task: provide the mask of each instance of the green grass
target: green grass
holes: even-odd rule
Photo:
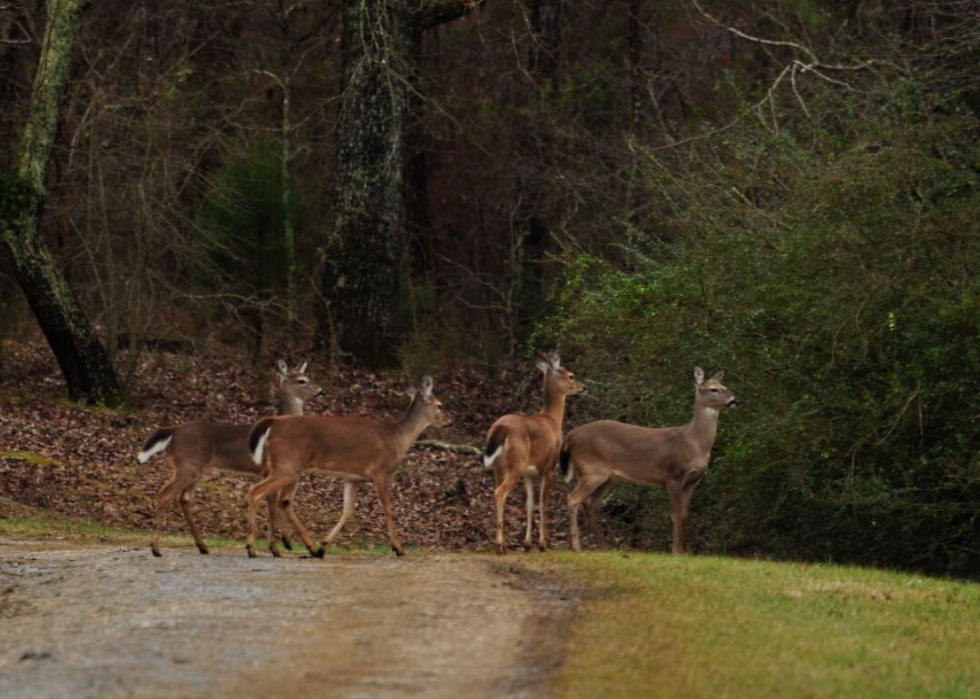
[[[149,547],[150,531],[141,529],[126,529],[107,526],[96,522],[19,504],[0,497],[0,538],[21,541],[55,541],[63,544],[75,546],[108,545]],[[353,549],[335,545],[327,548],[327,554],[390,555],[391,550],[387,543],[364,540],[356,543]],[[160,549],[175,548],[197,550],[189,534],[160,534]],[[206,544],[213,550],[224,548],[245,548],[244,538],[240,540],[215,537],[205,537]],[[288,551],[280,545],[283,555],[306,555],[307,551],[297,536],[293,536],[293,552]],[[261,555],[268,551],[267,540],[260,538],[256,540],[256,549]],[[421,549],[406,546],[407,553],[419,553]]]
[[[637,697],[813,697],[914,697],[980,697],[980,585],[885,571],[834,566],[630,553],[557,553],[549,559],[599,595],[584,604],[582,615],[573,629],[568,662],[556,678],[564,696]]]

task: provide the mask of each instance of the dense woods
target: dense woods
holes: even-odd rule
[[[139,411],[141,364],[165,351],[190,355],[215,346],[267,367],[272,356],[315,357],[315,366],[421,372],[464,367],[494,379],[539,348],[557,347],[590,388],[571,420],[610,418],[658,427],[690,419],[692,366],[721,370],[745,407],[723,415],[711,468],[695,500],[689,535],[698,551],[861,562],[967,575],[980,575],[980,396],[980,76],[980,10],[971,3],[935,0],[580,0],[282,0],[143,2],[22,1],[0,3],[0,305],[0,374],[13,372],[9,346],[43,332],[60,362],[70,397],[113,405],[123,396]],[[670,531],[662,492],[622,485],[609,496],[603,512],[625,545],[661,548]]]

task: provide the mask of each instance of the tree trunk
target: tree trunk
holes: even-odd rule
[[[399,274],[403,216],[404,136],[408,98],[408,80],[411,73],[411,11],[402,0],[345,0],[342,33],[343,84],[338,131],[338,216],[335,241],[324,272],[323,290],[338,345],[368,366],[379,367],[394,364],[399,338]]]
[[[122,400],[116,376],[107,354],[57,266],[40,233],[39,222],[45,199],[45,180],[57,131],[60,101],[68,76],[75,31],[85,0],[53,0],[48,3],[45,31],[27,119],[16,163],[12,172],[4,174],[0,187],[0,233],[4,248],[11,259],[16,277],[61,367],[70,397],[94,403],[117,404]]]

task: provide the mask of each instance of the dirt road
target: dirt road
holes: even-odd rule
[[[166,550],[164,559],[153,559],[147,549],[110,548],[62,550],[0,542],[0,696],[5,698],[162,697],[547,697],[548,676],[560,665],[575,603],[559,581],[527,571],[515,556],[505,561],[487,556],[417,554],[404,557],[336,555],[324,559],[246,559],[240,551],[221,551],[205,557],[190,551]]]

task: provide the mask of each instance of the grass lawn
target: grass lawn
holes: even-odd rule
[[[18,541],[55,541],[62,545],[77,546],[105,545],[143,547],[149,552],[149,530],[115,528],[92,521],[15,503],[0,496],[0,538]],[[392,552],[386,542],[361,541],[352,548],[334,545],[327,548],[327,554],[347,554],[386,555]],[[161,550],[165,556],[168,549],[196,550],[193,540],[189,533],[169,534],[161,532],[160,539]],[[240,540],[205,536],[205,542],[211,550],[226,548],[241,548],[244,556],[244,538]],[[293,552],[288,551],[279,545],[283,555],[306,555],[307,551],[298,536],[293,535]],[[263,538],[256,538],[256,548],[260,556],[268,553],[267,540]],[[419,548],[405,547],[408,552],[419,552]],[[292,528],[285,524],[287,531],[292,532]]]
[[[562,695],[570,697],[794,697],[887,697],[980,697],[980,585],[871,569],[821,565],[612,552],[608,553],[555,553],[548,560],[599,594],[585,604],[571,635],[569,659],[557,678]]]

